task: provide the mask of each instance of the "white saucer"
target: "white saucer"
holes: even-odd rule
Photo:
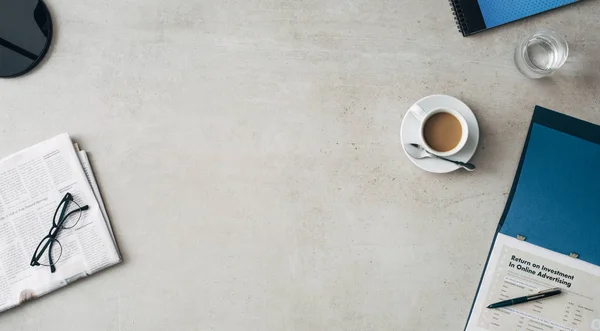
[[[477,120],[471,109],[461,101],[453,97],[446,95],[430,95],[416,102],[426,113],[440,107],[453,109],[461,113],[466,119],[469,129],[469,135],[466,143],[462,150],[449,158],[456,161],[468,162],[472,157],[476,151],[479,139],[479,128]],[[420,121],[407,111],[402,122],[400,131],[402,147],[408,158],[417,166],[426,171],[434,173],[447,173],[459,169],[458,165],[435,158],[415,159],[407,154],[404,145],[411,143],[423,144],[420,134]]]

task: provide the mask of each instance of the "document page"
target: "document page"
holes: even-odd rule
[[[600,267],[512,238],[502,234],[498,234],[472,313],[467,326],[468,331],[498,330],[515,331],[544,331],[548,330],[567,331],[600,331]],[[485,308],[490,304],[501,301],[529,295],[555,287],[561,288],[562,293],[556,296],[502,308],[491,309]]]
[[[78,150],[77,154],[78,154],[81,164],[87,179],[92,189],[100,208],[110,234],[118,254],[120,254],[116,240],[102,197],[90,162],[86,150]]]
[[[33,298],[38,297],[83,277],[120,262],[120,257],[105,218],[69,136],[62,134],[14,154],[0,161],[0,311],[8,309]],[[39,243],[49,232],[52,226],[54,213],[60,202],[67,192],[72,194],[75,202],[81,206],[88,205],[89,209],[82,212],[79,221],[73,228],[61,230],[58,236],[62,249],[62,254],[56,265],[56,272],[52,274],[47,266],[29,266],[34,252]]]

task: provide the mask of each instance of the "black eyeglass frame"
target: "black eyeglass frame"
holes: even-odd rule
[[[56,271],[56,267],[54,261],[53,262],[52,249],[54,243],[58,243],[62,247],[57,238],[61,229],[64,229],[63,225],[69,217],[74,213],[84,211],[89,209],[88,205],[77,208],[65,214],[68,209],[68,205],[72,202],[76,204],[71,193],[66,193],[54,213],[52,226],[48,234],[41,240],[33,254],[30,265],[33,266],[40,266],[39,261],[48,248],[48,259],[52,274]],[[60,215],[57,222],[56,217],[60,209]]]

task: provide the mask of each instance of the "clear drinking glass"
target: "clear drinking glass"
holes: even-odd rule
[[[550,74],[563,65],[568,57],[569,49],[567,41],[555,31],[547,30],[539,30],[524,38],[519,44],[515,50],[515,63],[519,71],[526,76],[535,79],[544,77]]]

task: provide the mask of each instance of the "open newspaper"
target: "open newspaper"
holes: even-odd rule
[[[96,272],[121,262],[121,257],[86,152],[81,150],[76,150],[69,135],[64,133],[0,160],[0,312],[9,309],[26,301],[43,295]],[[72,194],[76,202],[81,206],[88,205],[89,209],[82,212],[78,222],[73,228],[60,230],[58,238],[62,247],[62,254],[56,264],[56,270],[53,274],[47,266],[30,266],[32,256],[41,240],[46,236],[52,227],[54,213],[60,202],[67,192]]]

